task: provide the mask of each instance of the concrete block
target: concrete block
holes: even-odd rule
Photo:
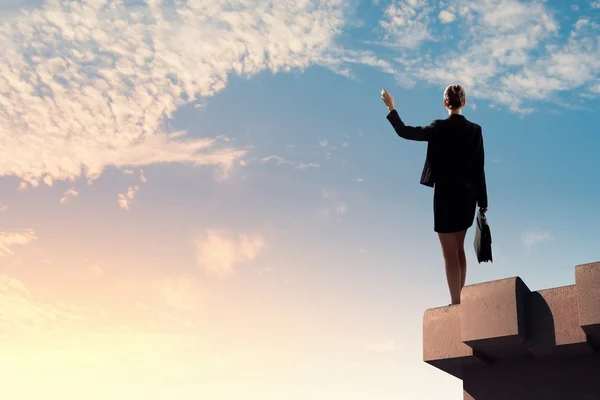
[[[529,354],[524,344],[526,339],[526,317],[525,313],[526,299],[530,291],[522,280],[518,276],[464,287],[461,296],[461,340],[475,351],[493,359],[499,359]]]
[[[476,365],[483,365],[483,361],[474,353],[472,348],[464,344],[461,340],[461,326],[460,305],[443,307],[426,310],[423,319],[423,357],[424,361],[462,380],[462,371],[465,366]]]
[[[589,354],[594,352],[587,340],[586,334],[580,325],[578,307],[578,295],[576,285],[562,287],[532,292],[527,298],[526,313],[527,329],[527,346],[532,354],[541,359],[556,357],[564,357]]]
[[[576,286],[578,295],[579,317],[581,327],[586,333],[593,344],[600,349],[600,261],[594,263],[584,264],[576,266],[575,270]]]

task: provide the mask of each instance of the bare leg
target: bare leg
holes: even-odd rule
[[[466,281],[466,269],[467,267],[466,256],[464,248],[464,242],[467,230],[463,230],[465,231],[457,232],[456,235],[458,246],[458,257],[460,266],[461,276],[461,290],[464,286]]]
[[[438,233],[438,234],[442,248],[448,285],[450,292],[452,304],[460,304],[461,280],[461,272],[458,254],[458,244],[456,234]]]

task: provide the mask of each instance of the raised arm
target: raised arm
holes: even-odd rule
[[[475,161],[474,165],[475,169],[475,181],[478,187],[478,194],[477,201],[480,208],[487,209],[488,206],[487,191],[485,173],[485,156],[482,132],[481,127],[479,127],[476,137],[475,156]]]
[[[408,126],[404,124],[399,115],[394,108],[387,116],[388,121],[389,121],[397,134],[401,137],[408,140],[421,141],[429,141],[432,136],[435,129],[435,121],[431,124],[427,126]]]

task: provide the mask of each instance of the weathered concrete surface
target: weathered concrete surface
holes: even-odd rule
[[[423,320],[423,355],[424,361],[462,380],[465,399],[485,400],[508,399],[537,399],[552,400],[565,399],[600,400],[600,262],[576,266],[575,270],[576,284],[562,287],[531,292],[520,278],[514,277],[465,287],[461,296],[461,305],[430,309],[425,312]]]
[[[496,359],[510,357],[527,353],[523,345],[525,341],[525,320],[524,316],[526,296],[531,292],[520,278],[516,277],[473,285],[463,288],[461,295],[461,340],[475,350],[491,358]]]
[[[467,345],[460,340],[461,318],[459,311],[459,306],[450,306],[427,310],[424,315],[423,322],[424,337],[423,356],[424,361],[458,378],[462,378],[462,372],[464,367],[481,364],[482,360],[475,355],[472,348]]]
[[[579,312],[579,316],[581,327],[589,337],[589,341],[600,351],[600,261],[594,263],[579,265],[576,268],[576,283],[578,295]]]
[[[534,292],[529,297],[527,304],[528,340],[527,347],[532,354],[540,359],[552,357],[592,354],[593,350],[587,340],[586,334],[580,325],[576,285],[568,286]]]

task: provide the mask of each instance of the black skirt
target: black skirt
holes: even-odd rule
[[[440,233],[453,233],[465,230],[469,228],[473,225],[476,209],[476,193],[474,187],[468,184],[440,184],[436,183],[434,187],[434,199],[433,203],[434,211],[434,231]]]

